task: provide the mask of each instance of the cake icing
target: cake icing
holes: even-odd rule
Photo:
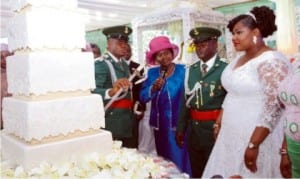
[[[4,98],[3,103],[3,110],[4,128],[7,133],[15,135],[27,141],[34,139],[41,140],[45,137],[52,136],[57,136],[61,134],[66,135],[76,130],[87,131],[90,129],[98,129],[105,126],[104,121],[104,110],[101,95],[94,95],[57,99],[53,100],[35,101],[26,101],[13,98]]]
[[[57,48],[66,49],[78,49],[85,47],[85,27],[81,15],[76,11],[68,11],[54,8],[42,7],[38,7],[32,6],[19,13],[16,13],[12,18],[9,24],[8,35],[8,39],[9,49],[12,51],[29,48],[32,49],[41,49],[46,48],[53,49]]]
[[[112,133],[99,129],[105,127],[104,108],[102,99],[100,95],[90,93],[91,89],[95,88],[94,65],[93,53],[89,52],[81,53],[81,48],[85,47],[85,33],[84,26],[75,6],[77,0],[11,0],[13,10],[14,8],[14,16],[11,20],[8,42],[10,50],[14,51],[14,55],[7,59],[7,69],[8,91],[14,95],[3,100],[3,117],[4,129],[1,133],[1,153],[3,159],[22,167],[27,171],[46,162],[52,165],[73,161],[77,161],[93,152],[106,154],[112,151]]]
[[[8,91],[15,95],[25,95],[27,96],[31,94],[38,95],[60,91],[62,92],[80,90],[90,90],[95,88],[94,66],[94,62],[92,53],[86,52],[51,51],[40,51],[24,54],[17,54],[7,58],[7,71]]]
[[[82,96],[86,96],[91,94],[90,90],[84,91],[77,90],[77,91],[59,92],[48,93],[43,95],[33,95],[33,94],[28,96],[20,95],[14,95],[15,100],[16,99],[19,99],[25,101],[36,101],[47,100],[51,100],[61,98],[75,97]]]
[[[50,7],[64,9],[76,9],[78,5],[78,1],[76,0],[16,0],[9,0],[9,5],[11,10],[14,11],[20,11],[26,7],[30,6],[43,7]]]
[[[2,135],[2,146],[6,146],[1,150],[5,160],[9,159],[13,166],[21,163],[24,169],[27,170],[34,168],[45,162],[58,164],[63,163],[67,161],[79,161],[86,154],[97,152],[104,154],[110,153],[112,149],[112,137],[110,132],[101,130],[96,133],[84,136],[73,138],[67,139],[62,141],[58,141],[36,145],[29,145],[23,141],[13,136],[6,133]]]

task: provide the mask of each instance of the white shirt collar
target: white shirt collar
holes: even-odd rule
[[[113,55],[113,54],[108,51],[107,52],[112,58],[114,62],[118,63],[121,59],[122,58],[119,59]]]
[[[215,62],[217,54],[216,53],[213,57],[208,60],[205,64],[208,66],[207,68],[207,72],[208,71],[211,69]],[[200,65],[201,67],[204,62],[203,63],[202,59]]]
[[[130,64],[131,60],[131,59],[127,60],[123,60],[127,63],[128,66]]]

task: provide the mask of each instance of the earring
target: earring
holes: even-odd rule
[[[256,44],[257,42],[257,37],[255,36],[253,36],[253,43]]]

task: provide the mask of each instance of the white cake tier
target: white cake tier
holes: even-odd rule
[[[8,91],[15,95],[25,95],[27,96],[32,94],[36,95],[45,94],[49,92],[63,92],[81,90],[89,90],[95,88],[94,60],[91,52],[76,52],[54,51],[49,51],[47,52],[34,52],[27,54],[16,54],[7,58],[7,71]]]
[[[85,47],[86,42],[85,39],[85,29],[83,19],[81,15],[76,11],[68,11],[59,9],[42,7],[30,7],[32,8],[27,8],[25,12],[20,13],[16,13],[14,17],[10,20],[8,38],[8,44],[11,51],[29,48],[32,49],[44,49],[48,48],[57,49],[78,49]]]
[[[101,96],[96,94],[86,96],[72,97],[48,100],[40,101],[26,101],[10,97],[3,99],[3,119],[4,127],[7,133],[15,135],[27,141],[36,140],[40,140],[47,137],[63,135],[67,135],[78,130],[85,132],[91,129],[98,129],[101,127],[105,127],[105,121],[103,104]]]
[[[24,8],[28,6],[35,6],[40,7],[42,6],[51,7],[63,9],[73,9],[77,8],[78,5],[77,0],[10,0],[9,3],[10,9],[13,11],[19,11]]]
[[[102,153],[106,154],[112,152],[112,146],[113,144],[111,132],[103,130],[99,130],[99,131],[93,134],[88,135],[54,142],[36,145],[31,145],[19,139],[4,132],[3,131],[1,135],[2,139],[2,155],[4,160],[9,160],[14,164],[21,165],[27,170],[32,168],[37,167],[44,162],[51,164],[57,165],[71,161],[79,161],[87,155],[95,152]]]

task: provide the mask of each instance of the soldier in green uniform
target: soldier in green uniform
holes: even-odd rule
[[[190,30],[190,35],[193,39],[193,42],[196,48],[196,53],[200,61],[198,61],[188,67],[186,71],[185,82],[185,86],[186,100],[182,107],[177,125],[176,136],[176,141],[178,146],[182,147],[184,143],[184,134],[187,130],[187,140],[188,148],[192,170],[192,177],[198,178],[201,177],[208,159],[214,143],[213,126],[216,120],[219,115],[222,103],[226,94],[226,92],[222,86],[220,78],[223,71],[227,64],[221,60],[217,53],[218,44],[217,40],[221,33],[219,30],[213,28],[203,27],[198,27]]]
[[[130,88],[131,83],[128,79],[130,75],[130,71],[128,66],[122,58],[126,55],[126,51],[128,42],[128,36],[131,34],[132,30],[130,27],[124,26],[115,26],[103,30],[103,34],[107,36],[107,50],[101,59],[95,61],[95,73],[96,87],[93,92],[101,95],[106,106],[112,99],[115,99],[113,103],[105,110],[105,129],[106,129],[112,132],[113,139],[122,141],[122,147],[135,148],[137,147],[137,137],[133,137],[133,122],[134,118],[133,111],[133,102],[131,93]],[[123,90],[121,94],[115,98],[117,92],[121,89]]]

